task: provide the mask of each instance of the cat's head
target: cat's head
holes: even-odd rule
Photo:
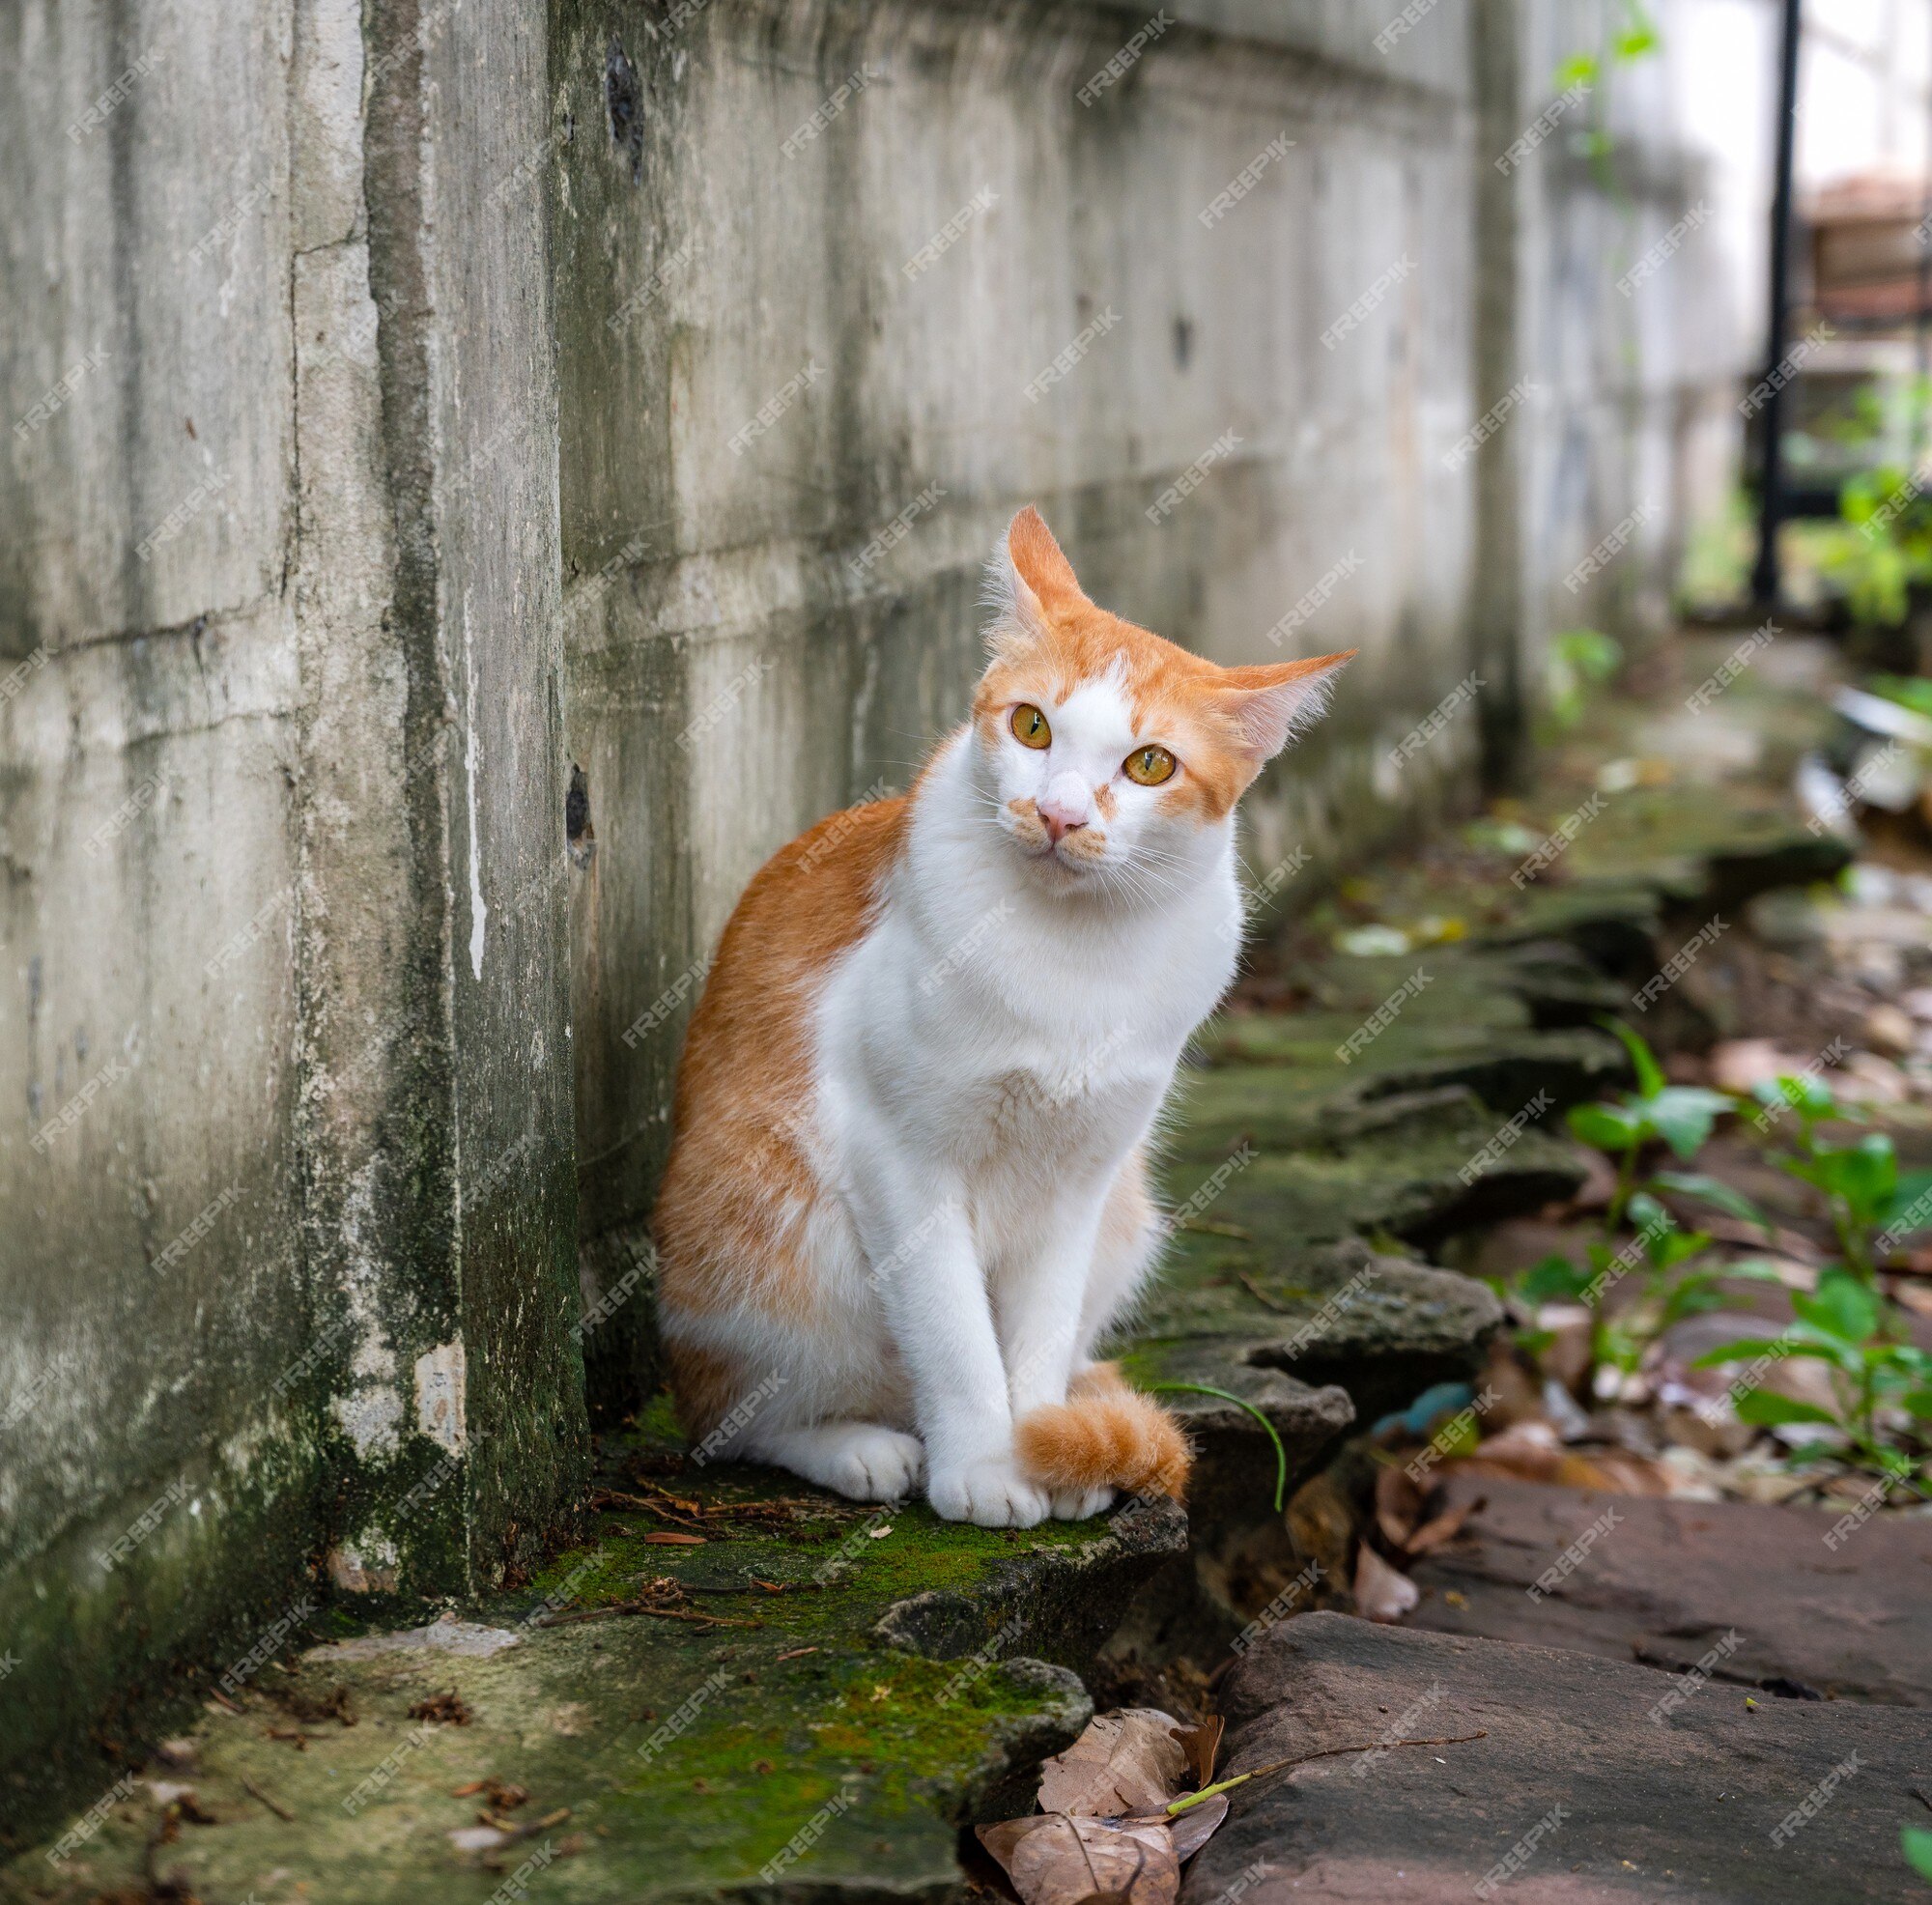
[[[1041,516],[1030,505],[1014,518],[989,567],[991,659],[976,692],[973,709],[976,782],[1013,845],[1050,885],[1072,892],[1094,879],[1124,892],[1175,890],[1211,837],[1223,837],[1239,795],[1298,729],[1320,717],[1334,674],[1356,651],[1269,665],[1223,668],[1099,609],[1088,599]]]

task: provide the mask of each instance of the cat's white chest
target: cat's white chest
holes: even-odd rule
[[[1091,1045],[1071,1045],[1053,1054],[988,1067],[960,1100],[961,1112],[979,1123],[988,1149],[997,1152],[1014,1148],[1037,1154],[1060,1156],[1114,1152],[1133,1142],[1158,1105],[1174,1071],[1174,1054],[1110,1034],[1097,1036]]]

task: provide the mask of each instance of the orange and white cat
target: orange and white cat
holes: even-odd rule
[[[1275,665],[1222,668],[1094,606],[1037,510],[1016,516],[991,567],[995,617],[970,720],[937,748],[910,793],[834,814],[773,856],[730,917],[680,1061],[672,1152],[655,1215],[662,1329],[684,1425],[700,1437],[731,1415],[729,1453],[780,1465],[859,1500],[896,1500],[922,1485],[940,1516],[1002,1527],[1098,1513],[1120,1488],[1181,1493],[1191,1452],[1169,1416],[1092,1357],[1151,1269],[1162,1232],[1147,1185],[1146,1148],[1186,1040],[1231,982],[1241,924],[1233,810],[1261,768],[1321,707],[1328,682],[1352,652]]]

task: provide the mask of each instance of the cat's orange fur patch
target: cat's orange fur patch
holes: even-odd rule
[[[716,1428],[747,1386],[743,1371],[730,1359],[696,1346],[671,1342],[666,1345],[675,1413],[680,1427],[691,1441],[699,1440]]]
[[[1025,1415],[1015,1427],[1015,1451],[1021,1471],[1040,1487],[1068,1492],[1107,1487],[1183,1499],[1192,1464],[1192,1447],[1174,1420],[1157,1403],[1126,1386],[1113,1364],[1099,1364],[1074,1379],[1067,1404],[1042,1407]]]
[[[872,916],[881,884],[901,849],[911,803],[904,795],[832,814],[777,853],[754,876],[726,925],[711,974],[691,1022],[678,1069],[674,1120],[676,1137],[653,1215],[661,1298],[671,1308],[696,1317],[742,1305],[788,1322],[807,1322],[818,1299],[796,1241],[821,1192],[809,1151],[811,1135],[798,1109],[810,1103],[810,1009],[831,964],[861,937]],[[685,1379],[673,1362],[673,1388],[683,1408]]]

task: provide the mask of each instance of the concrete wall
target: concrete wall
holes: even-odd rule
[[[6,258],[5,466],[0,480],[0,1634],[12,1669],[0,1744],[0,1823],[100,1764],[81,1744],[103,1713],[152,1707],[181,1658],[231,1659],[297,1595],[462,1591],[528,1563],[575,1491],[582,1449],[562,896],[566,776],[557,740],[555,435],[540,178],[491,196],[543,118],[545,44],[512,5],[464,0],[462,41],[412,7],[30,4],[0,27],[0,248]]]
[[[1537,0],[1515,16],[1519,62],[1516,124],[1527,129],[1548,114],[1555,129],[1521,168],[1517,196],[1521,232],[1516,322],[1519,359],[1540,385],[1521,437],[1523,652],[1533,674],[1549,633],[1584,624],[1613,630],[1637,648],[1656,641],[1670,626],[1673,587],[1688,537],[1726,510],[1737,481],[1744,424],[1738,402],[1761,369],[1765,343],[1765,256],[1776,114],[1776,10],[1726,0],[1675,0],[1653,11],[1660,38],[1654,50],[1624,61],[1613,56],[1614,37],[1630,24],[1630,9],[1605,0]],[[1580,55],[1598,57],[1602,76],[1576,107],[1561,111],[1565,63]],[[1629,530],[1622,550],[1601,546],[1621,526]]]
[[[1336,716],[1256,800],[1249,864],[1263,882],[1300,846],[1332,870],[1511,771],[1559,578],[1632,507],[1732,365],[1685,354],[1690,299],[1631,327],[1597,249],[1604,187],[1550,148],[1505,173],[1492,159],[1543,104],[1547,0],[1439,0],[1396,34],[1378,0],[1180,0],[1129,61],[1139,6],[741,0],[20,0],[0,24],[0,404],[10,424],[0,498],[0,1625],[14,1668],[0,1743],[0,1822],[99,1773],[77,1747],[102,1713],[151,1714],[182,1661],[230,1661],[297,1596],[460,1593],[515,1577],[560,1523],[582,1473],[584,1396],[614,1414],[650,1393],[647,1219],[683,1024],[724,918],[759,861],[817,815],[907,779],[977,671],[980,562],[1018,503],[1043,507],[1099,601],[1228,662],[1361,646]],[[1652,223],[1691,187],[1666,105],[1638,128]],[[1478,710],[1399,765],[1390,750],[1473,668]],[[1469,433],[1528,368],[1553,391],[1474,441]],[[1625,559],[1655,589],[1662,543]]]

